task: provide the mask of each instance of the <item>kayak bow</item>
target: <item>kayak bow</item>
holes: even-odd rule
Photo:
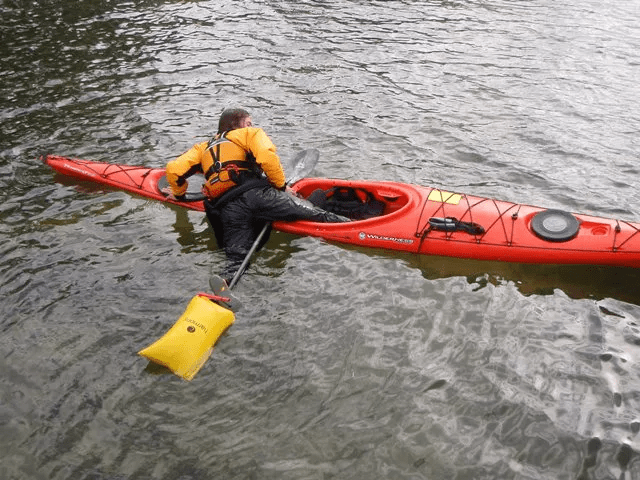
[[[164,168],[153,168],[141,166],[133,166],[69,158],[55,155],[47,155],[42,157],[43,162],[59,173],[81,180],[89,181],[105,185],[157,200],[171,203],[195,210],[204,211],[203,196],[198,189],[202,183],[203,177],[200,182],[191,182],[189,190],[182,200],[172,200],[160,190],[169,184],[166,180]]]

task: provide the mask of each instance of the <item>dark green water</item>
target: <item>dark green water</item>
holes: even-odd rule
[[[189,383],[151,367],[135,353],[165,333],[224,260],[202,215],[55,176],[37,157],[45,153],[159,167],[211,133],[223,107],[245,106],[276,143],[284,160],[305,147],[322,151],[317,176],[395,180],[536,205],[640,221],[637,152],[640,32],[637,2],[377,1],[231,1],[120,1],[0,2],[0,383],[0,479],[640,479],[640,286],[638,269],[510,265],[402,255],[329,244],[317,239],[274,233],[236,289],[245,306],[200,373]]]

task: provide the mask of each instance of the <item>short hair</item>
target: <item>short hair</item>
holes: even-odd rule
[[[231,109],[227,109],[223,111],[220,117],[218,127],[218,134],[236,129],[241,128],[243,122],[245,118],[250,117],[250,113],[245,110],[240,108],[235,108]]]

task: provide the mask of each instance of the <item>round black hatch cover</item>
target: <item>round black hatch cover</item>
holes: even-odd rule
[[[560,242],[570,240],[576,236],[579,230],[579,221],[571,214],[561,210],[555,210],[551,209],[540,212],[534,216],[531,223],[531,227],[535,234],[544,239],[549,241]]]

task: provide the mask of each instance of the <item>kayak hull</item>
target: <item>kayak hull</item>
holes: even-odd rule
[[[382,214],[368,219],[339,224],[302,221],[290,222],[274,222],[274,228],[287,233],[319,237],[329,241],[371,248],[387,249],[420,254],[506,262],[549,264],[583,264],[640,267],[640,223],[572,213],[552,211],[539,207],[444,191],[436,188],[392,182],[354,181],[331,179],[304,178],[291,187],[301,196],[306,197],[317,191],[328,191],[337,187],[358,190],[385,206]],[[99,183],[157,200],[171,203],[203,212],[202,197],[196,192],[188,195],[188,201],[169,200],[161,191],[165,173],[164,169],[121,165],[48,155],[42,159],[56,171],[80,179]],[[561,231],[565,225],[568,232]]]

